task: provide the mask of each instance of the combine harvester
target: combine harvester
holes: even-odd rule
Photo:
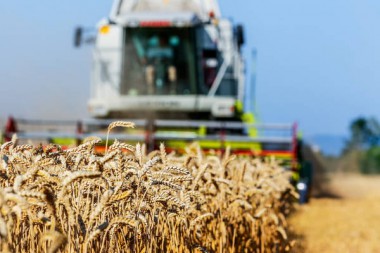
[[[294,180],[298,183],[299,189],[308,192],[309,178],[302,178],[303,170],[296,124],[258,124],[253,114],[245,111],[246,105],[247,88],[245,76],[245,66],[241,51],[244,41],[244,31],[241,25],[233,25],[231,21],[221,16],[217,0],[116,0],[108,17],[99,22],[94,40],[91,94],[88,106],[92,119],[80,121],[41,121],[10,118],[7,124],[5,138],[10,138],[16,131],[19,139],[47,140],[64,143],[70,140],[82,141],[85,137],[94,135],[105,138],[105,131],[98,131],[105,128],[114,120],[125,119],[136,123],[138,129],[111,134],[110,138],[132,142],[144,142],[150,150],[156,147],[163,141],[168,149],[180,152],[191,142],[197,141],[204,150],[215,150],[223,152],[229,146],[234,153],[264,157],[274,156],[282,160],[287,168],[294,171]],[[80,46],[82,42],[90,40],[84,29],[78,28],[75,33],[75,45]],[[41,131],[42,125],[47,126],[50,131]],[[31,131],[34,125],[36,131]],[[65,131],[62,127],[70,128]]]

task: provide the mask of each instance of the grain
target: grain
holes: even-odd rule
[[[228,149],[224,156],[206,155],[196,143],[189,145],[185,154],[167,154],[163,142],[159,149],[146,155],[146,146],[139,144],[133,145],[116,141],[102,154],[96,154],[93,150],[94,146],[100,142],[100,138],[90,137],[79,146],[63,151],[60,146],[53,144],[46,146],[15,145],[17,140],[3,144],[0,149],[1,154],[9,157],[0,178],[0,252],[139,252],[177,252],[181,253],[198,252],[284,252],[292,247],[288,234],[286,216],[292,209],[295,192],[289,180],[291,175],[273,160],[263,161],[247,157],[238,157],[231,155]],[[108,134],[114,127],[134,127],[133,123],[119,121],[111,124],[108,128]]]

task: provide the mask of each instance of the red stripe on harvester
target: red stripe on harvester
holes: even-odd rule
[[[139,23],[141,27],[167,27],[172,25],[173,24],[169,21],[142,21]]]

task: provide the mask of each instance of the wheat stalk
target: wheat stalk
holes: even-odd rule
[[[216,155],[206,156],[195,143],[187,149],[188,155],[167,154],[164,145],[147,156],[142,144],[134,146],[116,141],[111,145],[104,156],[90,151],[100,139],[92,137],[79,146],[66,151],[57,145],[50,145],[46,147],[18,146],[11,143],[2,144],[1,153],[8,157],[7,163],[1,168],[0,183],[0,251],[23,252],[136,252],[172,252],[185,253],[194,251],[213,252],[248,252],[247,249],[254,249],[258,252],[283,252],[290,247],[286,216],[292,209],[291,199],[296,194],[289,181],[291,175],[273,160],[264,161],[247,158],[236,158],[227,151],[223,158]],[[123,152],[124,148],[132,152]]]

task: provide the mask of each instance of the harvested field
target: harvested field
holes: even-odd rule
[[[296,252],[319,253],[319,252],[332,253],[338,252],[353,253],[373,253],[380,252],[380,176],[364,176],[352,174],[341,174],[331,176],[330,188],[330,192],[324,197],[311,200],[310,204],[298,208],[298,212],[292,217],[290,223],[296,234],[298,235],[299,241]]]
[[[188,147],[185,155],[167,154],[163,145],[157,150],[147,154],[144,145],[133,146],[115,141],[108,149],[104,155],[96,154],[94,147],[101,139],[91,137],[80,146],[67,150],[53,144],[48,146],[15,145],[15,140],[2,145],[0,151],[2,159],[0,166],[0,252],[221,252],[283,252],[291,250],[292,242],[288,237],[286,216],[291,212],[296,194],[289,181],[290,175],[273,160],[262,161],[230,155],[228,151],[222,156],[216,154],[205,156],[196,144]],[[118,122],[108,128],[119,126],[127,127],[132,126]]]

